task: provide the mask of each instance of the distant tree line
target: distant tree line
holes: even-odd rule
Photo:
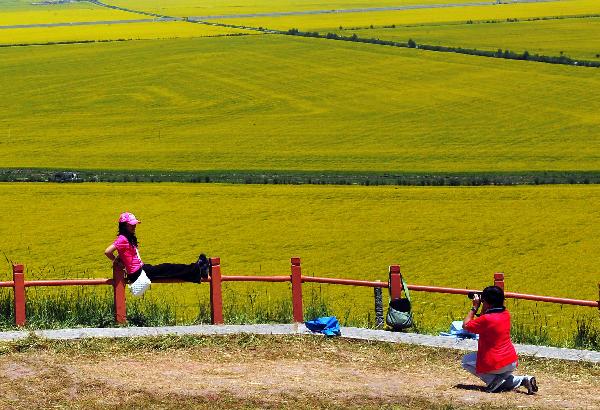
[[[0,174],[0,182],[88,183],[101,182],[149,182],[218,183],[247,184],[273,184],[354,185],[372,186],[379,185],[432,186],[472,186],[497,185],[583,184],[600,184],[600,171],[555,171],[491,172],[460,172],[452,173],[442,172],[422,173],[400,172],[396,173],[346,172],[261,171],[203,171],[193,172],[145,171],[71,170],[33,169],[1,169]]]
[[[600,17],[600,14],[585,14],[581,15],[548,16],[541,17],[523,18],[490,19],[492,20],[469,20],[461,22],[450,23],[454,25],[466,24],[490,24],[519,22],[555,20],[571,19],[595,18]],[[361,30],[366,29],[389,28],[395,28],[396,24],[377,26],[371,25],[367,26],[361,26],[347,27],[339,26],[339,30]],[[429,26],[446,25],[449,23],[422,23],[420,24],[404,24],[403,27],[420,27]]]
[[[293,28],[284,33],[289,35],[329,39],[332,40],[347,41],[373,44],[407,48],[413,48],[431,51],[444,52],[450,52],[462,54],[506,59],[531,61],[554,64],[559,64],[590,67],[600,67],[600,61],[596,61],[573,59],[565,55],[557,56],[548,56],[536,54],[530,54],[527,50],[522,53],[518,53],[508,50],[488,51],[468,48],[436,45],[418,44],[410,38],[406,43],[372,38],[362,38],[357,36],[356,33],[349,36],[345,36],[334,33],[321,34],[317,32],[302,32],[295,28]]]

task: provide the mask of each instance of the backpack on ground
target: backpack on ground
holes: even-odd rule
[[[413,326],[413,319],[411,309],[411,303],[409,290],[403,278],[402,281],[403,288],[406,298],[399,298],[391,300],[390,301],[386,318],[386,323],[393,331],[397,331],[409,328]]]

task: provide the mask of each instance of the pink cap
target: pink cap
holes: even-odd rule
[[[119,218],[119,223],[125,222],[131,225],[135,225],[141,223],[135,216],[135,215],[129,212],[122,212]]]

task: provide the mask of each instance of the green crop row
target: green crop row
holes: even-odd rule
[[[99,182],[171,182],[194,183],[268,184],[360,185],[369,186],[388,185],[411,186],[458,186],[513,185],[576,184],[600,184],[600,172],[563,172],[559,171],[498,173],[489,172],[469,173],[386,173],[366,172],[356,173],[348,172],[248,171],[236,170],[187,172],[146,170],[142,171],[78,170],[63,171],[44,169],[0,169],[0,182],[43,182],[66,183]]]

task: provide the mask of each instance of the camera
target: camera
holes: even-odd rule
[[[475,295],[479,295],[479,297],[481,300],[482,292],[469,292],[467,295],[470,300],[471,298],[471,300],[475,298]]]

